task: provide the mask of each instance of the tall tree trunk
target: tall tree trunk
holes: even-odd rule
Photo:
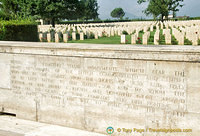
[[[164,22],[164,14],[161,14],[161,22]]]
[[[55,18],[52,18],[52,27],[56,28],[55,27]]]

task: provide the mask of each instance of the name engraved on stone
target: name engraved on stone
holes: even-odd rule
[[[73,58],[56,58],[53,60],[42,57],[38,57],[39,61],[35,66],[31,62],[27,65],[25,62],[19,61],[19,63],[14,62],[11,70],[12,76],[12,85],[16,94],[24,94],[24,96],[29,96],[33,97],[40,94],[44,102],[45,101],[51,101],[50,104],[59,107],[67,107],[67,105],[79,106],[87,104],[91,107],[102,106],[107,106],[114,109],[132,112],[138,111],[136,112],[146,111],[150,114],[161,110],[163,114],[171,114],[174,116],[183,115],[180,110],[185,114],[186,108],[186,94],[185,75],[184,71],[179,70],[171,71],[167,71],[167,69],[156,68],[154,69],[147,69],[147,65],[151,65],[144,62],[144,63],[136,61],[134,66],[129,60],[105,60],[105,66],[96,66],[92,64],[86,66],[82,65],[81,60],[77,58],[73,61]],[[33,93],[25,92],[29,90],[33,91]],[[87,60],[89,64],[90,59]],[[117,64],[114,66],[110,64]]]
[[[9,64],[3,63],[0,62],[0,88],[4,88],[9,89],[11,88],[11,82],[10,84],[11,80],[10,69],[10,65]]]

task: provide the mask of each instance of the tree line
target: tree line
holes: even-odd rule
[[[0,18],[7,20],[11,19],[28,18],[30,17],[36,19],[46,19],[51,20],[52,25],[55,26],[55,22],[59,20],[85,20],[87,21],[93,19],[93,20],[98,19],[98,11],[99,7],[97,1],[98,0],[0,0]],[[165,19],[163,18],[168,16],[169,12],[173,12],[173,14],[177,14],[175,13],[180,10],[178,9],[184,5],[180,3],[184,1],[185,0],[137,0],[138,4],[145,3],[143,2],[148,2],[148,4],[147,8],[143,11],[147,16],[150,15],[156,18],[160,17],[162,22],[163,20]],[[111,16],[114,18],[120,18],[122,19],[125,14],[125,13],[122,8],[116,8],[111,12]]]

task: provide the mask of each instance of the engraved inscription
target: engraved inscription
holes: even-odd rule
[[[127,111],[133,113],[144,113],[149,116],[160,113],[166,118],[174,119],[183,117],[187,114],[186,99],[186,74],[184,68],[179,68],[173,63],[169,63],[165,65],[172,65],[175,67],[173,68],[164,69],[163,62],[160,67],[158,62],[156,66],[154,66],[154,62],[145,62],[133,60],[121,60],[95,59],[95,63],[93,59],[75,58],[53,57],[35,57],[36,61],[31,57],[27,60],[21,60],[16,57],[12,62],[11,71],[12,80],[11,80],[13,91],[17,96],[22,95],[33,99],[39,96],[41,103],[62,108],[66,108],[69,106],[88,106],[92,107],[101,106],[105,108],[111,109],[114,111]]]
[[[0,64],[0,88],[3,88],[10,89],[10,77],[11,79],[10,74],[10,65],[9,64],[1,63]]]

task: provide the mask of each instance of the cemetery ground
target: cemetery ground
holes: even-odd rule
[[[38,29],[40,42],[51,42],[78,43],[101,44],[121,44],[144,45],[200,45],[200,23],[199,19],[194,21],[174,21],[158,22],[152,21],[142,22],[130,22],[116,23],[112,23],[102,24],[104,23],[96,24],[77,24],[61,25],[57,25],[54,29],[49,25],[42,25],[38,26]]]
[[[69,43],[84,43],[99,44],[120,44],[120,36],[114,36],[110,37],[101,37],[98,39],[92,39],[78,40],[71,40],[67,42]],[[126,37],[127,39],[126,43],[128,44],[132,43],[130,42],[131,40],[131,36],[129,35]]]
[[[70,38],[69,36],[67,43],[80,43],[97,44],[120,44],[121,37],[117,35],[108,37],[100,37],[97,39],[94,38],[94,37],[83,39],[85,40],[79,40],[80,36],[81,35],[77,34],[78,40],[72,40],[71,36]],[[150,32],[150,35],[148,39],[148,45],[154,45],[154,35],[156,31],[155,29],[154,31]],[[140,30],[139,35],[137,38],[136,45],[142,45],[143,42],[142,39],[144,32]],[[159,44],[162,45],[166,45],[165,40],[165,38],[163,34],[163,30],[160,30],[160,35]],[[171,43],[173,43],[170,45],[178,45],[178,42],[176,38],[172,35]],[[126,40],[125,44],[131,44],[131,35],[126,35]],[[184,38],[184,45],[192,45],[192,42],[186,38]],[[59,42],[63,42],[63,36],[62,34],[59,38]],[[198,40],[198,45],[200,45],[200,40]],[[54,39],[50,42],[55,42],[55,39]],[[47,42],[47,40],[43,40],[43,42]]]
[[[200,45],[200,20],[189,20],[187,21],[167,21],[163,22],[155,21],[126,22],[104,23],[77,24],[59,24],[54,27],[50,25],[38,25],[31,22],[26,23],[25,25],[24,21],[20,22],[16,25],[14,24],[17,22],[10,21],[12,22],[1,21],[0,32],[0,40],[5,41],[32,41],[37,42],[35,41],[46,42],[57,42],[71,43],[106,44],[121,44],[144,45],[193,45],[195,46]]]

